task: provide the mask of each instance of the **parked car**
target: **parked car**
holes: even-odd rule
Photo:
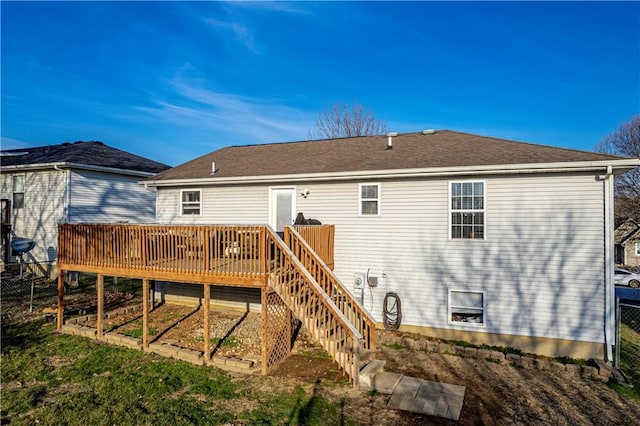
[[[632,288],[640,288],[640,274],[632,272],[627,270],[621,269],[615,269],[615,285],[622,286],[628,286]]]

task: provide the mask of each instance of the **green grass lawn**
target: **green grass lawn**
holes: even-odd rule
[[[620,352],[621,356],[620,363],[620,367],[625,373],[640,393],[640,334],[628,325],[622,323],[620,331]]]
[[[100,344],[80,337],[54,334],[52,324],[39,321],[15,325],[2,325],[0,372],[2,388],[0,424],[53,424],[57,425],[116,424],[185,424],[300,424],[311,425],[342,424],[340,405],[313,394],[309,386],[278,384],[276,379],[252,376],[233,378],[224,371],[211,367],[198,367],[190,364],[132,350]]]

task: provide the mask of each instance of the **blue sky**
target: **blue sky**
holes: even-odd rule
[[[3,149],[61,143],[65,141],[96,140],[173,166],[228,145],[304,140],[319,111],[335,102],[359,102],[370,108],[395,131],[408,132],[430,128],[456,130],[517,140],[588,150],[640,110],[640,2],[545,2],[541,3],[331,2],[247,3],[233,2],[49,2],[1,2],[1,132]]]

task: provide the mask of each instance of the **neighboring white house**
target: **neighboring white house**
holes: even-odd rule
[[[335,226],[335,274],[352,289],[382,327],[384,295],[394,291],[401,300],[402,330],[444,338],[515,347],[526,351],[555,356],[609,358],[613,339],[613,176],[640,165],[640,160],[472,135],[444,130],[384,136],[227,147],[193,160],[151,178],[146,184],[158,189],[157,222],[169,224],[269,224],[279,231],[300,213]],[[168,284],[161,291],[184,299],[186,285]],[[364,294],[353,287],[360,278],[377,286],[365,286]],[[245,296],[259,304],[259,292]]]
[[[76,142],[48,146],[0,151],[0,196],[3,206],[7,206],[11,237],[23,237],[35,240],[36,245],[29,255],[29,261],[44,265],[55,261],[57,254],[57,224],[61,222],[93,222],[104,223],[124,221],[134,223],[146,223],[155,221],[155,191],[139,185],[139,181],[169,168],[169,166],[126,152],[105,145],[101,142]],[[16,259],[3,241],[3,262],[12,262]]]
[[[627,219],[615,229],[615,263],[629,267],[640,266],[640,225],[632,219]]]

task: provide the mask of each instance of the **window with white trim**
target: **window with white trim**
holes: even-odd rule
[[[485,296],[484,292],[478,292],[459,290],[455,290],[449,289],[449,323],[460,323],[465,325],[484,326],[485,322],[484,314],[485,310]]]
[[[640,256],[640,242],[639,242],[635,244],[635,251],[636,256]]]
[[[20,209],[24,207],[24,185],[25,175],[14,175],[12,178],[12,183],[13,199],[12,208],[16,209]]]
[[[380,199],[380,184],[359,184],[359,215],[364,216],[372,216],[379,215]]]
[[[450,239],[485,239],[485,183],[481,181],[467,182],[450,182]]]
[[[186,216],[192,215],[195,216],[201,216],[201,190],[181,190],[181,215]]]

